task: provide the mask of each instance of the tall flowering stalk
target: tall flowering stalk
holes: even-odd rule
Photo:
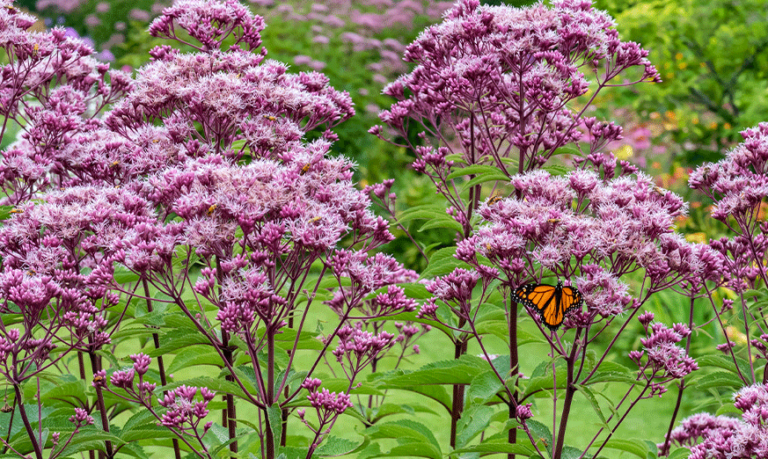
[[[370,199],[351,182],[353,164],[343,157],[329,157],[334,127],[354,114],[349,94],[329,88],[327,77],[318,73],[289,74],[285,65],[265,60],[260,35],[265,22],[235,1],[179,0],[151,25],[150,32],[196,50],[189,55],[165,45],[151,51],[153,61],[138,71],[136,82],[89,59],[90,49],[55,30],[47,35],[27,32],[33,21],[6,2],[0,12],[11,62],[4,70],[2,100],[6,124],[15,120],[24,133],[3,158],[3,179],[8,203],[18,205],[2,233],[4,313],[22,315],[21,326],[2,325],[4,373],[16,390],[16,401],[37,458],[42,458],[46,443],[27,418],[21,398],[21,383],[52,367],[73,349],[90,356],[97,403],[72,417],[77,426],[93,423],[87,414],[97,408],[105,433],[111,430],[103,393],[143,407],[201,458],[215,455],[203,437],[213,424],[205,420],[214,391],[171,383],[159,357],[160,389],[149,369],[151,359],[145,354],[132,355],[132,369],[103,368],[97,353],[110,339],[135,299],[143,299],[154,318],[168,316],[152,308],[181,311],[199,336],[217,354],[229,385],[224,385],[226,408],[222,423],[229,436],[229,450],[239,452],[234,393],[260,410],[256,429],[263,458],[276,458],[293,407],[302,400],[317,410],[318,423],[311,422],[302,409],[298,417],[314,436],[306,456],[311,457],[345,409],[360,373],[398,341],[378,326],[376,334],[363,331],[357,323],[415,310],[416,303],[394,284],[416,280],[416,275],[388,256],[374,252],[391,238],[386,221],[370,212]],[[321,295],[340,317],[317,351],[307,320]],[[331,349],[348,382],[344,390],[331,394],[313,375]],[[292,361],[307,348],[314,357],[308,371],[298,372]],[[168,341],[164,331],[151,330],[157,354]],[[113,457],[126,443],[106,441],[105,456]],[[292,344],[287,351],[275,338],[292,328]],[[129,270],[136,276],[126,284],[116,280],[116,269]],[[320,131],[320,138],[310,142],[304,138],[307,131]],[[50,351],[60,344],[66,349],[52,357]]]
[[[711,246],[723,255],[727,274],[726,285],[738,295],[738,303],[728,299],[718,306],[711,294],[709,297],[726,341],[720,348],[736,362],[738,349],[728,336],[725,325],[721,317],[737,303],[739,309],[736,320],[740,320],[742,330],[746,335],[746,357],[749,363],[749,372],[745,374],[739,370],[738,376],[745,385],[756,383],[755,359],[765,358],[764,345],[758,337],[768,334],[768,320],[764,304],[768,282],[768,273],[765,262],[767,224],[761,220],[760,209],[768,193],[768,123],[762,123],[756,127],[741,132],[744,141],[728,153],[719,163],[703,165],[691,174],[689,181],[691,187],[702,192],[714,201],[712,217],[724,223],[734,236],[710,241]],[[763,368],[762,381],[768,383],[768,364]]]
[[[379,117],[416,157],[412,167],[428,176],[445,200],[443,208],[451,218],[439,217],[439,206],[426,209],[444,223],[429,225],[455,229],[459,243],[457,258],[472,262],[478,249],[484,257],[501,263],[505,288],[517,288],[523,281],[541,280],[540,266],[567,278],[581,271],[567,263],[571,247],[536,248],[530,244],[550,242],[539,234],[546,228],[562,228],[560,218],[577,192],[585,199],[575,210],[576,214],[587,211],[586,197],[601,179],[582,171],[573,180],[588,180],[581,190],[549,189],[547,183],[554,183],[547,174],[522,174],[542,168],[553,156],[562,153],[590,156],[597,167],[605,163],[604,179],[612,179],[617,161],[603,158],[600,152],[610,142],[621,138],[621,127],[584,116],[597,95],[607,88],[661,79],[646,57],[648,52],[635,43],[621,41],[609,15],[593,9],[590,1],[556,1],[551,8],[540,4],[526,8],[480,6],[479,0],[458,1],[442,23],[427,29],[406,50],[404,60],[417,64],[413,71],[390,84],[383,92],[399,100]],[[476,272],[457,272],[443,282],[460,283],[466,296],[483,277],[481,299],[491,292],[491,280],[502,275],[475,261]],[[456,359],[466,352],[469,339],[475,335],[470,326],[475,317],[467,304],[453,308],[458,318],[453,338]],[[514,379],[519,372],[517,336],[518,306],[505,296],[505,305],[509,330],[509,373]],[[497,215],[493,205],[507,194],[505,184],[512,180],[515,198],[501,202],[519,203],[524,197],[547,198],[552,208],[551,216],[523,202],[506,211],[506,203],[497,207],[508,214]],[[463,386],[454,386],[451,420],[451,445],[455,447],[457,427],[463,407]],[[586,244],[576,256],[591,267],[596,288],[606,275],[588,255],[597,247]],[[528,206],[528,221],[519,229],[502,229],[499,219],[510,218]],[[385,208],[394,216],[394,203],[385,190],[372,190]],[[514,418],[520,401],[514,384],[508,399],[510,417]],[[634,80],[617,82],[617,77],[633,67],[642,67]],[[487,231],[487,248],[475,248],[478,231]],[[669,201],[666,218],[671,218],[683,205]],[[649,188],[648,179],[640,178],[640,184],[624,183],[625,188]],[[477,228],[481,220],[497,223],[495,230]],[[612,304],[623,309],[628,303],[617,303],[620,294],[610,291]],[[370,132],[384,139],[385,130],[377,125]],[[411,142],[410,130],[418,132],[420,144]],[[578,347],[573,345],[570,361],[575,364]],[[631,166],[622,163],[623,174],[635,172]],[[510,444],[517,440],[514,428],[509,433]],[[491,231],[504,231],[504,236],[491,236]],[[545,266],[531,255],[535,254],[546,260]],[[432,303],[426,307],[433,312],[439,305]],[[436,284],[431,291],[443,291]],[[545,223],[535,223],[546,215]],[[482,186],[491,181],[494,187]]]

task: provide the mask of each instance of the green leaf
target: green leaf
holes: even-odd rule
[[[431,455],[426,457],[435,457],[435,459],[439,459],[442,455],[439,444],[432,432],[432,429],[418,422],[408,419],[404,419],[396,422],[390,422],[375,425],[369,428],[367,432],[372,439],[381,438],[394,438],[400,440],[410,438],[414,440],[414,442],[430,446],[432,451],[437,455]]]
[[[396,223],[403,225],[413,220],[431,219],[437,217],[446,215],[446,208],[440,205],[430,204],[410,208],[407,210],[402,212],[397,218]]]
[[[456,441],[457,447],[464,447],[482,431],[486,429],[490,424],[490,420],[494,410],[491,407],[483,405],[477,405],[463,412],[457,426],[457,434]]]
[[[267,417],[273,437],[275,445],[279,444],[282,433],[282,412],[278,403],[275,403],[268,407],[267,408]]]
[[[442,216],[436,216],[421,226],[418,230],[418,232],[422,232],[429,229],[440,228],[446,228],[457,232],[461,232],[463,230],[463,226],[452,217],[447,214],[443,214]]]
[[[479,176],[485,174],[500,174],[504,176],[507,180],[508,178],[501,169],[490,165],[478,164],[474,164],[456,170],[450,174],[446,178],[449,180],[464,176],[473,175]]]
[[[10,218],[12,214],[11,215],[11,210],[13,210],[15,206],[2,205],[4,206],[0,206],[0,220],[6,220]]]
[[[442,459],[442,454],[434,446],[416,441],[406,444],[397,446],[393,448],[388,452],[365,456],[366,458],[381,457],[424,457],[434,459]]]
[[[522,444],[511,444],[503,442],[494,442],[484,441],[483,443],[456,449],[450,453],[451,456],[466,453],[479,453],[483,455],[495,453],[516,454],[524,456],[531,456],[536,451]]]
[[[695,387],[697,391],[705,390],[711,388],[719,388],[723,387],[740,388],[743,386],[743,382],[733,373],[721,372],[716,372],[702,376],[691,381],[691,387]]]
[[[688,458],[690,454],[690,450],[686,448],[677,448],[671,452],[667,458],[668,459],[686,459]]]
[[[402,388],[419,385],[444,384],[470,384],[473,378],[487,369],[487,362],[476,357],[465,355],[459,359],[440,361],[428,364],[415,371],[409,371],[395,372],[388,378],[383,378],[383,381],[386,386],[392,388]]]
[[[543,167],[543,169],[547,171],[553,176],[561,176],[567,174],[569,171],[569,169],[563,166],[559,165],[548,165]]]
[[[152,357],[162,356],[173,352],[180,349],[199,344],[210,345],[209,341],[203,334],[196,330],[185,329],[183,330],[174,330],[163,335],[160,341],[162,345],[158,348],[147,351],[146,354]]]
[[[467,264],[455,258],[456,247],[449,247],[437,251],[430,257],[428,266],[421,274],[420,279],[430,278],[447,274],[451,272],[458,267],[466,267]]]
[[[114,277],[115,281],[119,284],[123,284],[131,282],[137,282],[140,278],[137,274],[122,265],[116,265],[114,269]]]
[[[121,439],[126,442],[131,442],[150,438],[154,439],[161,438],[177,438],[177,436],[167,428],[160,426],[144,426],[144,427],[133,429],[127,432],[122,432],[120,436]]]
[[[700,368],[709,367],[715,367],[730,371],[735,374],[737,370],[732,357],[728,355],[705,355],[697,358],[696,361]],[[736,357],[741,373],[747,377],[751,374],[748,363],[744,358]]]
[[[194,346],[183,350],[174,357],[173,361],[166,371],[169,373],[173,373],[183,369],[190,368],[199,365],[208,365],[220,368],[223,366],[222,360],[218,353],[210,347],[206,346]]]
[[[593,409],[598,416],[602,424],[602,427],[609,428],[606,419],[592,390],[586,386],[574,385],[578,390],[577,392],[583,395],[590,403]]]
[[[641,458],[642,459],[646,459],[649,452],[649,449],[645,442],[638,440],[633,440],[610,438],[604,447],[623,451],[632,454]]]
[[[348,439],[332,436],[328,436],[323,442],[319,448],[315,451],[315,455],[323,457],[336,457],[354,453],[367,446],[369,440],[361,441],[353,441]]]
[[[492,400],[498,392],[502,390],[504,386],[496,374],[493,370],[488,370],[476,376],[472,381],[467,392],[467,397],[470,403],[482,405]]]

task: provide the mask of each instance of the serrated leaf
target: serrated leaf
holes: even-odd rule
[[[638,440],[634,440],[611,438],[605,445],[606,448],[615,449],[629,453],[639,457],[642,459],[646,459],[649,452],[648,446],[642,441]]]
[[[208,340],[201,332],[186,329],[184,330],[176,330],[163,334],[161,340],[161,345],[159,348],[150,350],[145,352],[148,356],[153,357],[162,356],[173,352],[180,349],[195,345],[211,345]]]
[[[498,392],[502,390],[504,386],[496,374],[492,369],[479,374],[474,378],[473,378],[467,391],[467,397],[470,403],[482,405],[493,399]]]
[[[700,368],[708,367],[715,367],[730,371],[730,372],[737,373],[736,365],[731,356],[723,355],[705,355],[697,358],[696,361]],[[751,374],[748,362],[744,359],[737,357],[736,360],[738,363],[741,373],[747,377]]]
[[[498,168],[490,165],[478,164],[474,164],[456,170],[450,174],[446,178],[449,180],[460,177],[465,176],[471,175],[494,174],[501,174],[505,176],[502,170]]]
[[[366,431],[372,439],[379,438],[395,438],[400,440],[410,438],[419,443],[432,446],[432,450],[437,451],[437,458],[441,458],[440,447],[430,428],[418,422],[408,419],[404,419],[395,422],[381,423],[373,426]]]
[[[457,426],[457,434],[456,441],[457,447],[464,447],[482,431],[488,428],[493,411],[491,407],[483,405],[476,405],[462,413]]]
[[[328,436],[323,442],[319,448],[313,454],[322,457],[332,457],[341,456],[353,453],[367,446],[367,441],[353,441],[348,439],[332,436]]]
[[[390,377],[382,380],[386,387],[396,388],[420,385],[441,384],[470,384],[473,378],[485,370],[487,363],[483,360],[476,357],[464,355],[459,359],[441,361],[428,364],[415,371],[404,371],[398,374],[394,374]],[[482,362],[479,366],[476,361]]]
[[[167,370],[168,373],[173,373],[180,370],[200,365],[208,365],[220,368],[224,365],[218,353],[209,346],[193,346],[182,351],[176,355]]]
[[[743,386],[743,382],[734,373],[722,372],[716,372],[702,376],[691,381],[691,387],[695,387],[697,391],[705,390],[711,388],[719,388],[723,387],[740,388]]]
[[[278,403],[274,403],[266,409],[267,417],[273,437],[275,446],[279,444],[282,433],[282,411]]]
[[[686,459],[688,458],[690,454],[690,450],[686,448],[678,448],[670,452],[669,456],[667,456],[667,459]]]
[[[444,228],[459,232],[463,231],[463,226],[451,217],[446,214],[442,216],[438,216],[434,217],[424,224],[418,229],[418,232],[422,232],[430,229],[439,228]]]
[[[136,282],[141,278],[137,274],[130,270],[126,267],[122,265],[116,265],[114,269],[114,279],[118,284],[122,284]]]
[[[592,390],[586,386],[574,385],[578,390],[577,392],[584,396],[590,403],[593,409],[598,416],[601,422],[603,427],[607,429],[609,428],[605,417],[600,407],[596,397]]]
[[[498,442],[494,442],[484,441],[483,443],[456,449],[450,453],[451,456],[458,455],[465,453],[479,453],[483,455],[495,453],[518,454],[526,457],[531,455],[535,452],[533,449],[518,443],[519,444],[513,444]]]

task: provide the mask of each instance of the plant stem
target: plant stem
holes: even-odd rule
[[[234,403],[234,398],[232,394],[227,394],[223,397],[227,407],[222,412],[222,425],[228,429],[229,440],[232,441],[229,446],[230,451],[234,453],[238,453],[238,443],[236,440],[236,411]],[[227,362],[227,367],[232,369],[232,373],[224,378],[228,381],[234,382],[233,354],[231,349],[229,349],[229,341],[228,334],[222,327],[221,331],[222,347],[222,353]],[[219,295],[221,292],[221,286],[223,278],[223,271],[221,267],[221,259],[217,255],[215,264]]]
[[[159,356],[156,358],[158,365],[161,383],[162,387],[167,385],[167,379],[164,365],[163,356]],[[153,308],[152,301],[149,300],[150,296],[149,286],[146,277],[142,281],[144,290],[144,294],[146,298],[147,309],[148,313],[153,313]],[[175,459],[181,459],[181,454],[179,442],[177,438],[173,438],[172,441]],[[152,334],[155,350],[160,348],[159,336],[157,332]],[[167,391],[163,392],[167,394]]]
[[[458,384],[453,385],[452,398],[451,420],[450,445],[453,449],[456,447],[457,425],[462,413],[464,401],[464,385]],[[459,359],[466,352],[467,348],[466,340],[460,338],[455,345],[455,359]],[[463,327],[466,319],[461,319],[459,323],[459,328]]]
[[[553,455],[553,459],[560,459],[564,445],[565,434],[569,417],[575,389],[573,385],[575,351],[577,348],[576,341],[574,341],[572,354],[567,361],[567,376],[566,391],[560,423],[558,431],[557,442]],[[556,387],[552,390],[557,391]]]
[[[32,428],[25,410],[23,403],[22,393],[18,384],[14,384],[14,389],[18,403],[19,411],[24,425],[30,439],[37,459],[43,459],[43,452],[33,429]]]
[[[681,379],[675,408],[665,438],[664,444],[661,450],[661,454],[666,456],[670,455],[668,450],[672,432],[681,404],[681,402],[685,386],[685,379]],[[686,340],[686,354],[689,354],[693,325],[694,303],[695,299],[691,297],[690,301],[689,322],[689,330],[691,330],[691,334],[689,334]]]
[[[83,351],[77,351],[78,363],[80,377],[84,382],[87,379],[85,370],[85,366],[83,356]],[[89,459],[95,459],[95,450],[89,450],[88,453]],[[88,410],[87,401],[86,402],[85,410]],[[86,384],[87,386],[87,381]]]
[[[102,429],[109,434],[109,420],[104,401],[102,388],[98,385],[96,386],[97,402],[97,406],[99,410],[101,419]],[[94,375],[99,371],[99,366],[96,355],[94,351],[89,351],[89,356],[91,363],[92,371]],[[105,441],[106,455],[109,459],[114,457],[111,441]]]
[[[510,367],[510,374],[515,384],[512,391],[513,397],[509,404],[509,419],[516,419],[516,406],[518,403],[518,397],[516,376],[519,374],[519,360],[518,351],[517,328],[517,303],[510,300],[509,317],[509,345]],[[508,444],[516,444],[517,437],[516,432],[517,428],[511,428],[508,433]],[[515,459],[515,454],[508,454],[507,459]]]
[[[226,413],[227,421],[225,425],[228,429],[229,440],[233,440],[237,438],[236,427],[236,410],[234,402],[234,398],[232,394],[226,394],[225,398],[226,402],[226,409],[223,411]],[[222,330],[222,351],[229,364],[233,365],[233,358],[232,351],[229,347],[228,338],[228,333]],[[235,440],[230,443],[229,448],[231,452],[236,453],[238,452],[238,442]],[[225,380],[234,382],[234,375],[227,375]]]
[[[267,371],[267,399],[265,404],[269,409],[275,402],[274,392],[275,388],[275,376],[274,372],[275,362],[275,346],[274,331],[268,325],[266,330],[267,336],[267,350],[268,354]],[[267,427],[265,432],[267,443],[266,451],[267,455],[267,459],[275,459],[275,439],[270,425],[268,412],[265,417]]]

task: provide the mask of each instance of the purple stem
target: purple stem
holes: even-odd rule
[[[158,356],[157,359],[159,370],[161,384],[164,388],[167,384],[167,379],[164,365],[163,356]],[[181,453],[178,439],[173,438],[172,441],[175,459],[181,459]],[[150,298],[149,286],[145,277],[142,281],[145,297]],[[155,349],[160,349],[159,336],[156,332],[152,334]],[[146,301],[148,313],[153,313],[153,308],[152,303],[148,298]],[[167,394],[167,391],[163,392]]]
[[[19,410],[22,420],[31,442],[37,459],[43,459],[43,453],[40,445],[39,444],[34,431],[31,426],[22,401],[22,396],[19,384],[14,384],[14,389],[16,396],[18,402]]]
[[[670,455],[668,450],[672,432],[681,404],[681,402],[685,386],[685,379],[681,379],[675,408],[669,425],[664,444],[660,452],[666,456]],[[689,353],[693,327],[693,319],[695,298],[690,298],[689,325],[689,329],[691,331],[686,340],[686,354]],[[665,450],[667,454],[664,454]]]

